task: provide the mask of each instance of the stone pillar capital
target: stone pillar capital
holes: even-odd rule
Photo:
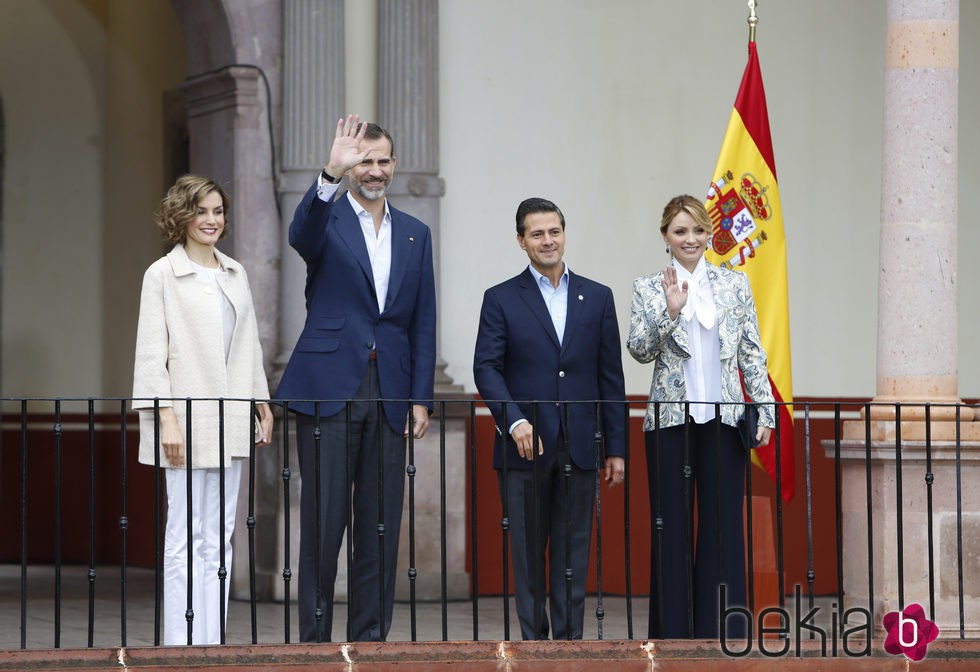
[[[256,123],[261,112],[262,103],[259,99],[258,72],[255,68],[232,66],[215,72],[188,78],[177,87],[184,93],[186,100],[188,119],[234,109]]]
[[[445,180],[433,173],[397,171],[387,193],[397,200],[398,196],[425,197],[441,198],[445,193]]]

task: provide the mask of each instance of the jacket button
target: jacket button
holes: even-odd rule
[[[559,377],[564,378],[565,376],[565,372],[562,370],[558,372]]]
[[[366,343],[365,344],[366,348],[371,349],[373,348],[373,344],[372,342],[368,342]]]

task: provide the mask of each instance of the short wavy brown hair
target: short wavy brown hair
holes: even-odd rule
[[[159,209],[154,215],[154,221],[162,232],[164,238],[175,244],[185,244],[187,226],[197,214],[197,209],[201,200],[212,192],[217,192],[222,200],[225,216],[225,225],[220,238],[224,238],[228,234],[230,222],[228,218],[231,203],[228,194],[219,184],[208,178],[196,175],[187,174],[178,178],[161,202]]]
[[[673,197],[666,205],[663,210],[660,229],[661,234],[665,234],[668,227],[675,217],[681,212],[685,212],[708,231],[711,232],[713,228],[711,218],[701,200],[686,194]]]

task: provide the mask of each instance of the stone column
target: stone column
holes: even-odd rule
[[[233,66],[207,75],[189,78],[179,87],[185,95],[190,143],[190,169],[227,186],[232,200],[230,235],[218,245],[247,268],[257,316],[261,341],[266,347],[266,360],[271,360],[277,338],[279,241],[275,229],[267,224],[277,219],[269,157],[271,149],[265,119],[267,103],[264,92],[260,93],[259,76],[255,69]]]
[[[440,232],[439,200],[446,188],[439,173],[438,0],[379,0],[379,58],[378,123],[392,133],[398,164],[389,193],[393,205],[423,220],[431,230],[438,297],[440,275]],[[414,511],[408,507],[408,491],[402,528],[397,594],[400,600],[410,596],[409,565],[410,541],[408,531],[411,515],[415,520],[415,587],[417,599],[439,599],[441,592],[441,563],[440,524],[446,523],[447,589],[449,598],[463,598],[469,594],[469,579],[465,564],[466,534],[466,456],[465,403],[449,403],[444,417],[440,417],[438,404],[428,436],[415,444],[415,476],[408,482],[415,490]],[[438,356],[435,396],[439,399],[467,400],[445,373],[446,363]],[[439,423],[445,423],[446,468],[446,520],[442,521],[441,504]],[[440,312],[440,322],[444,324],[445,316]]]
[[[883,614],[908,604],[916,602],[929,609],[928,482],[932,480],[936,603],[936,620],[943,634],[958,636],[956,439],[961,439],[962,484],[973,483],[980,474],[980,427],[969,408],[960,407],[957,423],[958,383],[956,275],[957,209],[958,60],[959,0],[887,0],[876,395],[870,417],[843,425],[844,587],[847,605],[868,607],[868,555],[874,550],[874,625],[880,631]],[[976,540],[980,531],[980,494],[968,487],[961,503],[968,513],[963,520],[965,605],[967,637],[980,634],[980,575],[976,561]],[[930,407],[931,469],[926,464],[925,403],[949,405]],[[874,533],[868,548],[868,476]],[[866,462],[866,430],[870,435],[871,463]],[[900,561],[904,570],[901,585],[897,574]],[[902,470],[896,469],[900,447]]]
[[[281,234],[283,250],[280,335],[281,345],[277,359],[279,375],[284,367],[305,321],[305,266],[301,258],[288,246],[288,230],[295,208],[325,163],[334,135],[337,120],[344,115],[345,62],[344,55],[344,0],[283,0],[284,75],[282,166],[279,189],[282,218]]]
[[[432,229],[437,296],[441,296],[440,285],[440,198],[445,194],[445,182],[439,175],[438,12],[438,0],[379,0],[379,65],[378,122],[391,133],[395,141],[398,164],[389,193],[397,207],[417,217]],[[454,384],[445,373],[446,364],[438,351],[436,379],[437,396],[460,393],[462,388]]]
[[[410,213],[430,226],[433,236],[433,250],[438,292],[439,258],[439,200],[445,191],[445,184],[439,174],[438,15],[438,0],[381,0],[379,7],[379,62],[378,123],[392,134],[398,161],[394,179],[389,192],[396,207]]]
[[[958,372],[956,291],[958,90],[958,0],[888,0],[887,9],[879,280],[876,402],[919,401],[954,403],[958,401]],[[951,411],[946,409],[936,420],[951,420]],[[913,418],[903,414],[907,420],[922,420],[921,408]],[[882,418],[894,418],[889,410]]]
[[[304,292],[306,273],[304,261],[288,244],[288,230],[295,208],[317,176],[326,159],[338,119],[344,114],[344,0],[283,0],[283,103],[282,154],[278,196],[282,215],[278,233],[282,247],[279,340],[270,386],[274,390],[305,322]],[[275,551],[275,559],[259,569],[258,591],[263,598],[283,599],[285,594],[282,570],[288,566],[291,571],[290,598],[295,601],[297,594],[299,535],[299,497],[301,485],[294,430],[289,437],[288,526],[282,474],[284,464],[280,423],[276,429],[275,450],[267,449],[261,457],[261,470],[269,476],[265,480],[276,500],[267,502],[275,508],[275,542],[269,535],[269,549]],[[347,562],[340,562],[336,587],[336,599],[345,599],[347,587]],[[288,563],[284,541],[287,526],[289,531]]]

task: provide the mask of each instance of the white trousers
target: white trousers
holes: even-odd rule
[[[225,470],[225,511],[223,527],[220,514],[221,469],[166,469],[166,477],[168,504],[163,563],[163,591],[164,645],[187,645],[188,571],[191,581],[193,615],[192,644],[220,644],[220,600],[224,600],[226,615],[231,576],[232,554],[231,538],[235,525],[237,500],[241,476],[241,460],[234,460]],[[223,597],[218,576],[220,564],[220,548],[223,540],[225,551],[224,561],[227,572]],[[187,474],[191,474],[191,529],[188,535]],[[189,536],[192,547],[190,569],[188,565],[187,551]]]

